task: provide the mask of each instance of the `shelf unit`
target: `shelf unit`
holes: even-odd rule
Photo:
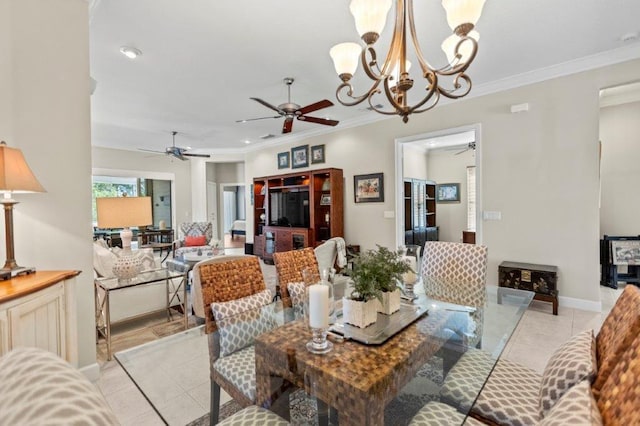
[[[438,240],[438,233],[436,207],[436,183],[431,181],[418,179],[405,179],[403,183],[404,217],[405,245],[414,244],[424,246],[425,241],[433,241]]]
[[[267,261],[271,261],[273,252],[285,251],[307,247],[314,247],[331,238],[344,236],[344,193],[343,170],[334,168],[328,168],[301,172],[254,178],[254,241],[253,252]],[[308,208],[308,219],[309,227],[281,226],[271,218],[270,202],[272,193],[304,192],[308,190],[308,205],[301,208]]]

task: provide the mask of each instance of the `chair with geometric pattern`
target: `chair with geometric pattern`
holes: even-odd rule
[[[292,301],[290,292],[288,286],[293,283],[299,283],[304,282],[303,272],[305,269],[310,270],[319,278],[320,274],[317,259],[313,248],[308,247],[303,249],[283,252],[277,252],[273,254],[274,263],[276,268],[276,273],[277,277],[283,304],[284,307],[292,307]]]
[[[449,284],[447,287],[427,286],[425,281],[425,290],[428,296],[440,300],[463,305],[481,307],[486,304],[486,293],[487,247],[461,243],[433,241],[429,241],[425,243],[422,261],[421,273],[423,277],[433,277]]]
[[[213,237],[213,228],[211,222],[185,222],[180,224],[178,231],[178,239],[173,242],[173,256],[175,257],[183,255],[190,252],[196,252],[200,250],[210,249]]]
[[[258,257],[249,255],[224,255],[198,262],[193,269],[193,285],[200,287],[205,318],[205,330],[208,336],[210,363],[211,397],[211,424],[216,424],[218,419],[221,387],[238,403],[244,407],[255,404],[256,391],[255,386],[255,355],[252,338],[265,331],[263,320],[239,324],[240,328],[225,328],[220,325],[220,317],[217,322],[214,310],[215,305],[228,310],[240,309],[240,313],[260,312],[260,308],[270,304],[272,295],[266,288]],[[279,408],[286,410],[285,415],[288,419],[288,398],[285,398],[287,405]],[[229,330],[237,331],[238,335],[229,335]],[[285,388],[279,387],[274,392],[282,392]],[[244,340],[238,343],[237,339]],[[241,328],[245,326],[254,328]]]

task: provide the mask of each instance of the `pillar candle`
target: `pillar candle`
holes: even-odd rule
[[[309,324],[311,328],[328,328],[329,312],[329,294],[327,285],[315,284],[308,287],[309,303]]]

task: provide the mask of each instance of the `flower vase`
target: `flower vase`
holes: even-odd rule
[[[356,326],[360,328],[364,328],[376,322],[377,318],[377,313],[376,304],[378,303],[377,299],[371,299],[365,302],[346,298],[343,298],[343,322]]]
[[[391,292],[382,292],[382,303],[376,298],[377,312],[387,315],[391,315],[400,309],[401,291],[397,289]]]

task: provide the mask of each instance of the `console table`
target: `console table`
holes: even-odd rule
[[[96,340],[102,335],[105,338],[107,347],[107,359],[111,360],[112,356],[111,339],[111,332],[110,293],[116,291],[127,288],[144,285],[152,285],[164,282],[166,286],[166,300],[167,320],[171,321],[171,305],[175,299],[180,300],[179,294],[182,289],[182,307],[184,318],[184,323],[185,331],[188,327],[187,291],[186,284],[182,279],[177,287],[172,290],[169,284],[173,278],[180,278],[184,275],[180,272],[164,269],[159,269],[142,272],[132,279],[105,278],[98,278],[94,280],[96,333]]]
[[[527,263],[504,261],[499,266],[499,286],[525,290],[535,292],[534,299],[552,303],[553,315],[558,315],[557,266],[532,264]]]

